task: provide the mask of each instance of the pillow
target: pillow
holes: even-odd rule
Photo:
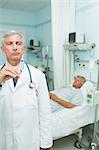
[[[86,81],[80,89],[81,89],[83,96],[86,101],[87,98],[87,93],[90,89],[94,89],[93,83],[90,81]]]

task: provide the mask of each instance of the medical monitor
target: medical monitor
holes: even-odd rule
[[[85,38],[84,33],[72,32],[73,33],[69,33],[68,41],[70,44],[75,43],[85,43]]]

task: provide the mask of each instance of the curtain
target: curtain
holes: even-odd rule
[[[66,35],[70,32],[74,32],[75,30],[75,0],[51,0],[51,11],[52,29],[52,39],[53,57],[53,61],[54,79],[54,87],[57,88],[62,86],[66,84],[65,81],[66,76],[67,74],[65,73],[69,71],[68,68],[66,70],[64,63],[64,57],[65,53],[64,46],[66,38]]]

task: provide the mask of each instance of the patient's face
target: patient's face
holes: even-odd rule
[[[81,78],[77,77],[76,78],[73,83],[73,87],[77,88],[81,88],[81,87],[83,84],[83,80]]]

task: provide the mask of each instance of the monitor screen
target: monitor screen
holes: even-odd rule
[[[74,43],[76,39],[76,32],[72,32],[74,33],[69,33],[69,43]]]

